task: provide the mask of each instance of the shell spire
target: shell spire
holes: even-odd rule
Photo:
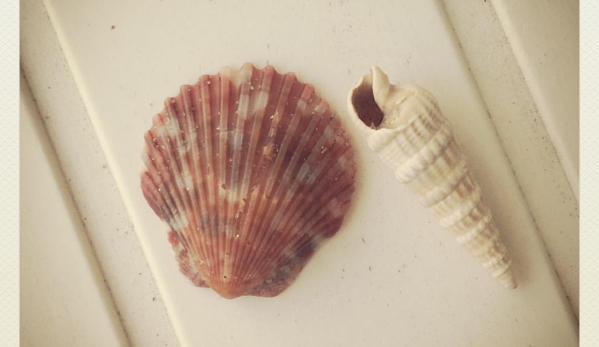
[[[243,295],[276,296],[290,285],[319,246],[338,231],[349,208],[354,189],[355,163],[349,137],[342,127],[339,118],[316,93],[312,85],[300,82],[293,73],[280,74],[271,65],[259,70],[247,62],[239,69],[224,68],[216,75],[202,75],[196,84],[182,86],[178,96],[166,99],[164,109],[153,118],[152,127],[146,132],[143,158],[146,168],[141,176],[142,191],[151,208],[170,228],[168,239],[175,253],[181,272],[197,286],[211,288],[227,299]]]
[[[428,91],[413,85],[390,85],[387,75],[378,67],[373,67],[370,74],[363,77],[357,86],[350,92],[348,103],[350,115],[365,136],[369,147],[378,154],[385,164],[393,169],[397,178],[419,196],[422,203],[439,219],[439,223],[454,234],[457,240],[461,244],[497,279],[508,288],[516,288],[517,282],[510,267],[511,260],[501,239],[490,210],[482,198],[481,189],[474,179],[469,169],[465,158],[453,134],[449,122],[441,112],[435,99]]]

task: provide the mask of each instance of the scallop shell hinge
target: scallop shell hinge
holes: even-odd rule
[[[483,200],[480,187],[474,179],[447,120],[441,112],[434,97],[424,89],[411,85],[391,85],[386,75],[377,67],[373,67],[370,75],[364,76],[357,86],[350,93],[348,103],[351,116],[364,135],[370,148],[379,155],[383,162],[394,170],[396,177],[420,197],[422,203],[438,218],[441,225],[449,230],[455,235],[458,242],[467,248],[470,252],[492,275],[509,288],[515,288],[517,284],[510,267],[511,262],[488,207]]]
[[[260,70],[248,63],[238,70],[224,68],[217,75],[203,75],[195,85],[183,85],[178,96],[166,100],[164,110],[154,117],[152,127],[145,135],[144,161],[147,169],[141,175],[142,191],[151,208],[170,228],[169,239],[182,272],[197,286],[210,287],[224,297],[231,298],[243,295],[275,296],[289,286],[321,243],[338,232],[349,206],[354,190],[355,163],[353,149],[338,117],[323,99],[317,96],[312,85],[299,82],[293,73],[279,74],[271,65]]]

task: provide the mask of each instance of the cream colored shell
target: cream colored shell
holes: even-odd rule
[[[511,262],[488,207],[483,200],[480,187],[474,179],[448,122],[441,112],[434,97],[427,91],[419,87],[411,85],[396,86],[390,84],[387,76],[377,67],[373,67],[370,75],[364,76],[358,85],[349,95],[349,112],[356,124],[362,131],[370,148],[390,167],[394,170],[396,177],[420,197],[422,203],[438,218],[441,225],[449,230],[455,235],[458,242],[467,248],[474,257],[496,278],[509,288],[514,288],[518,285],[510,268]]]

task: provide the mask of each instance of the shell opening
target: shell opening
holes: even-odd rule
[[[373,129],[379,128],[384,118],[384,114],[376,102],[374,96],[372,85],[372,77],[368,74],[362,81],[353,91],[351,97],[351,102],[354,110],[360,120],[367,126]]]

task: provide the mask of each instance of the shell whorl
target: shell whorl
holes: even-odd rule
[[[420,197],[421,203],[428,208],[438,219],[440,224],[454,234],[458,242],[462,245],[496,278],[509,288],[515,288],[517,284],[510,267],[511,262],[505,246],[501,240],[490,210],[483,200],[480,187],[474,179],[469,169],[465,158],[454,136],[449,122],[442,113],[433,95],[422,88],[412,85],[403,85],[399,86],[390,84],[387,76],[377,67],[373,67],[370,75],[364,76],[357,86],[350,93],[348,101],[349,112],[357,127],[365,134],[368,145],[382,160],[388,166],[393,169],[398,180],[405,184]]]

